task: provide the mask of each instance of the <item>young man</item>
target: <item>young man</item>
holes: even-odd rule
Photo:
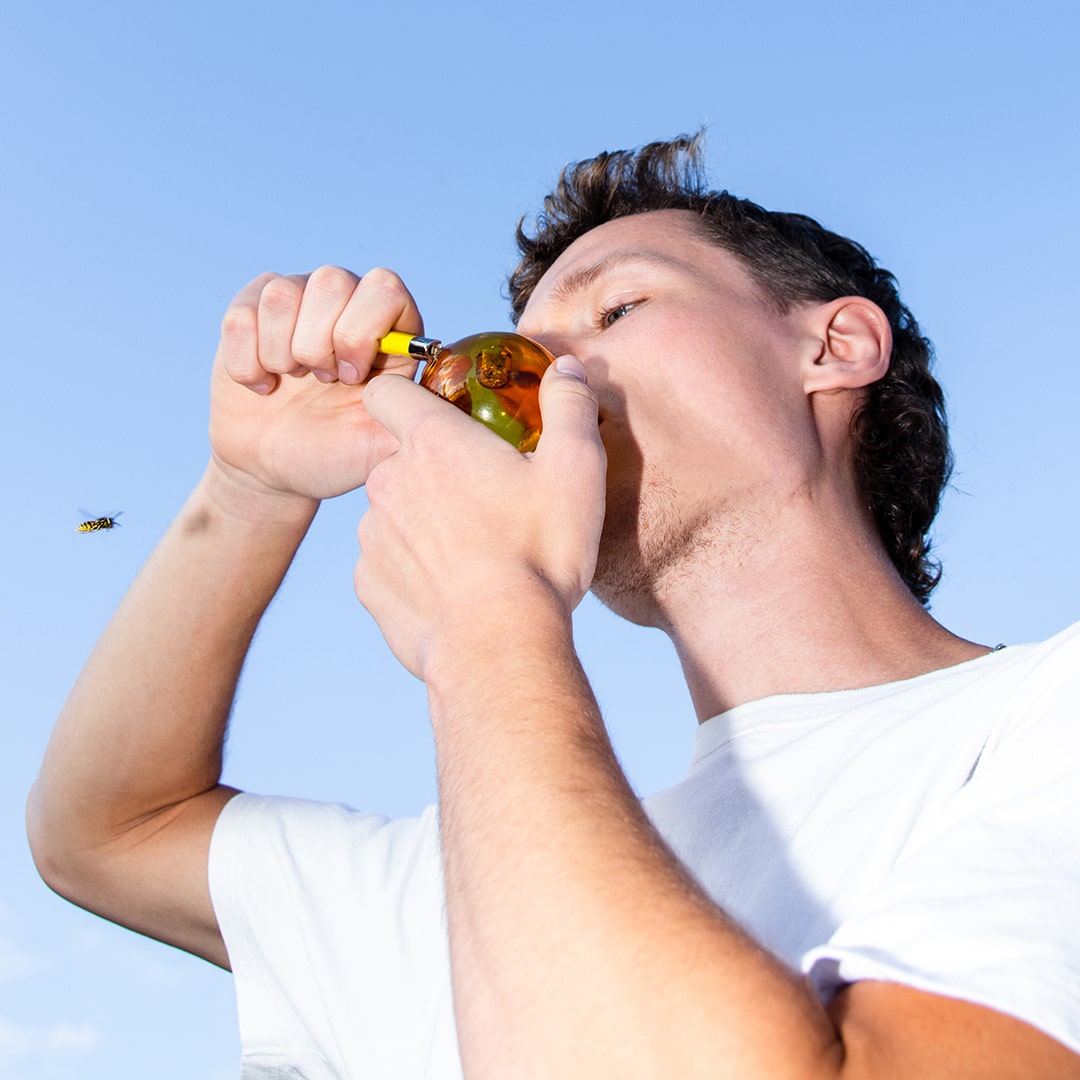
[[[935,580],[925,538],[948,467],[939,389],[927,370],[928,348],[889,277],[860,248],[813,223],[702,189],[694,143],[679,140],[576,165],[548,200],[511,283],[518,326],[560,356],[542,383],[543,438],[527,457],[416,385],[375,344],[390,329],[421,331],[420,312],[396,275],[325,268],[301,279],[264,275],[241,291],[226,315],[214,370],[210,467],[108,628],[61,716],[29,804],[32,847],[47,882],[80,905],[235,971],[248,1077],[604,1077],[933,1078],[1080,1077],[1080,817],[1070,803],[1077,775],[1080,632],[1002,651],[954,637],[922,606]],[[403,823],[321,804],[240,795],[220,784],[221,747],[235,683],[252,635],[322,499],[366,484],[371,508],[360,524],[356,589],[401,661],[427,684],[438,759],[440,810]],[[701,724],[688,779],[640,804],[617,765],[572,642],[571,612],[590,586],[617,613],[668,632],[678,651]],[[467,577],[447,572],[440,538],[462,528],[474,538]],[[511,697],[490,670],[514,671]]]

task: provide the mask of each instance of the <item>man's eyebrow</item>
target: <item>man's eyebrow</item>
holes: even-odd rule
[[[604,277],[628,264],[638,264],[654,268],[687,269],[687,265],[680,260],[658,253],[631,250],[610,253],[590,264],[568,272],[557,279],[551,290],[552,297],[559,302],[566,302]]]

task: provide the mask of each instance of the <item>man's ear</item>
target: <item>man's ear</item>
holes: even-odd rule
[[[882,309],[871,300],[856,296],[837,298],[814,309],[813,315],[817,352],[804,364],[803,383],[806,394],[860,388],[882,379],[888,369],[892,346],[891,326]]]

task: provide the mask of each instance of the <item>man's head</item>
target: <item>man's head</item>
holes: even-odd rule
[[[865,297],[882,310],[891,328],[892,352],[887,373],[868,387],[851,421],[852,453],[858,482],[890,558],[914,596],[925,603],[939,576],[938,567],[929,557],[928,533],[951,467],[941,388],[930,373],[931,347],[898,294],[894,278],[859,245],[829,231],[807,216],[769,211],[726,192],[708,190],[702,172],[700,136],[651,144],[637,151],[605,153],[565,169],[554,192],[547,197],[531,236],[519,222],[517,237],[522,260],[509,278],[514,318],[519,319],[544,274],[575,241],[604,223],[656,210],[690,210],[699,236],[736,257],[762,294],[782,314],[802,304],[827,302],[846,296]]]

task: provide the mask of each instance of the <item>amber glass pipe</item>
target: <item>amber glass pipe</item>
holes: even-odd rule
[[[379,340],[380,350],[386,354],[409,356],[425,361],[418,380],[421,385],[454,404],[524,452],[535,449],[542,427],[538,398],[540,378],[554,358],[543,346],[529,338],[510,332],[487,332],[474,334],[447,345],[438,340],[394,331]]]

